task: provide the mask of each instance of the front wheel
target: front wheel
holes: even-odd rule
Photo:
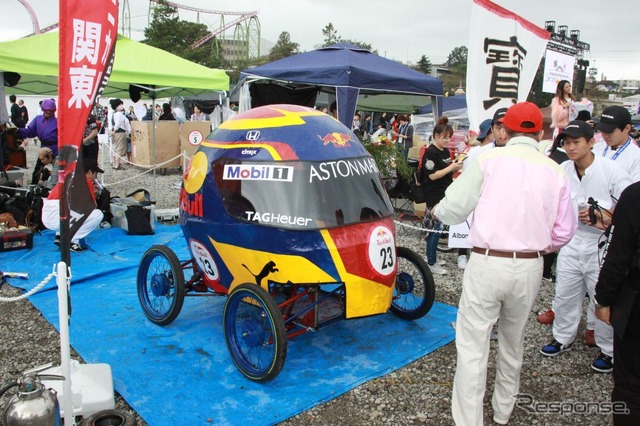
[[[397,247],[397,260],[398,268],[391,308],[392,313],[401,318],[411,320],[421,318],[429,312],[434,302],[435,296],[435,284],[432,274],[423,258],[413,251],[404,247]]]
[[[228,349],[236,367],[249,379],[258,382],[266,382],[276,377],[282,369],[286,358],[287,346],[286,332],[283,318],[275,301],[269,293],[261,287],[255,284],[246,283],[238,286],[230,293],[224,307],[223,320],[223,328]]]
[[[185,294],[184,274],[179,260],[173,251],[164,245],[154,245],[143,255],[138,271],[137,282],[138,298],[145,315],[154,323],[160,325],[167,325],[176,319],[183,305]]]

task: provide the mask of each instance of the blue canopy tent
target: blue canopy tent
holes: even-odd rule
[[[394,94],[430,96],[441,101],[443,93],[443,81],[421,73],[394,61],[389,60],[360,47],[343,42],[326,47],[285,58],[254,68],[243,70],[238,87],[246,84],[251,95],[251,107],[277,103],[290,103],[314,107],[318,91],[335,92],[339,121],[350,127],[354,116],[359,95]]]

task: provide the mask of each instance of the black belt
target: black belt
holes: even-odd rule
[[[537,258],[541,257],[541,252],[528,252],[506,251],[495,250],[489,249],[485,249],[477,247],[473,247],[472,250],[475,253],[481,254],[494,257],[513,258],[522,258],[526,259]]]
[[[119,129],[114,131],[116,132],[114,133],[122,133],[127,131],[124,129]]]

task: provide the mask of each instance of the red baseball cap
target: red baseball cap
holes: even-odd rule
[[[522,102],[514,105],[509,108],[503,118],[500,119],[506,128],[514,132],[531,133],[538,133],[542,128],[543,118],[540,109],[534,104],[530,102]]]

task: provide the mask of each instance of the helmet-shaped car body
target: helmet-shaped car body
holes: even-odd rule
[[[230,291],[242,283],[256,283],[267,289],[267,280],[282,283],[312,285],[344,284],[346,289],[345,318],[352,318],[387,312],[391,304],[397,271],[395,232],[392,206],[382,183],[375,161],[355,135],[335,118],[314,109],[291,105],[267,105],[241,113],[221,124],[201,143],[186,172],[180,196],[180,224],[199,273],[208,287]]]

